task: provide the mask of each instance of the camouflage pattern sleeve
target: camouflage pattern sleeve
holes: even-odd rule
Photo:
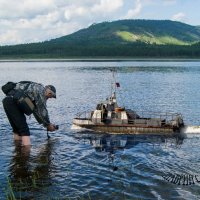
[[[39,97],[41,98],[37,98],[39,99],[35,101],[35,104],[36,106],[34,110],[34,113],[33,113],[35,117],[38,122],[38,123],[42,124],[41,123],[46,127],[50,124],[50,122],[47,108],[46,107],[46,102],[43,101],[42,97]]]
[[[45,96],[45,89],[43,85],[36,83],[32,82],[34,83],[29,84],[28,88],[25,91],[25,92],[34,103],[35,104],[35,108],[33,113],[35,117],[39,124],[43,124],[46,128],[50,123],[48,112],[46,105],[46,102],[47,100]],[[21,89],[23,89],[22,86]],[[23,85],[25,85],[24,83]]]

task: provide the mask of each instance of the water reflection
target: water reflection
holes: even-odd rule
[[[37,190],[38,192],[51,185],[51,170],[53,162],[53,158],[51,154],[54,146],[54,142],[52,140],[48,140],[46,144],[39,149],[34,149],[32,146],[32,149],[28,147],[23,147],[18,144],[15,144],[15,148],[13,154],[9,167],[9,175],[8,180],[10,188],[8,189],[7,194],[9,197],[13,198],[13,197],[23,199],[32,198],[31,191]],[[33,156],[35,150],[37,153]]]
[[[180,148],[185,138],[185,135],[170,136],[162,135],[164,136],[156,135],[150,135],[152,136],[144,135],[124,135],[126,134],[120,135],[107,134],[91,133],[93,134],[86,132],[88,131],[82,131],[77,137],[78,139],[87,140],[88,140],[90,144],[94,147],[97,152],[108,152],[113,153],[118,150],[128,149],[136,147],[138,145],[148,147],[146,146],[157,147],[159,146],[164,147],[169,147]]]
[[[150,72],[163,73],[178,73],[195,72],[199,72],[199,67],[191,67],[189,70],[188,67],[172,65],[173,66],[157,65],[159,66],[151,65],[146,65],[144,64],[143,66],[139,65],[133,66],[122,66],[124,67],[118,66],[114,66],[116,65],[110,66],[106,66],[96,67],[86,66],[82,67],[72,68],[69,70],[74,70],[82,72],[86,72],[97,71],[102,73],[103,72],[109,72],[114,68],[116,69],[118,73],[130,73],[143,72],[152,73]]]
[[[96,163],[98,163],[98,166],[103,166],[107,168],[107,176],[109,173],[109,182],[114,182],[119,175],[124,172],[136,177],[138,176],[138,180],[141,180],[140,174],[141,172],[146,175],[142,178],[147,182],[149,175],[153,176],[155,175],[160,178],[153,180],[156,182],[162,178],[162,175],[169,171],[169,169],[177,170],[176,162],[171,163],[169,160],[171,160],[171,152],[175,151],[180,150],[184,141],[185,137],[184,135],[173,136],[147,135],[120,135],[108,134],[92,133],[85,131],[81,131],[76,135],[76,139],[80,141],[85,144],[89,144],[95,149],[96,155]],[[162,156],[166,157],[164,162]]]
[[[13,154],[15,156],[13,156],[11,161],[9,170],[10,174],[11,181],[12,180],[16,180],[16,182],[25,177],[25,178],[31,176],[31,173],[29,169],[30,150],[30,147],[24,147],[20,146],[20,144],[15,143],[15,148]]]

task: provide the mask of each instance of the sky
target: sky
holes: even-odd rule
[[[126,19],[157,19],[159,20],[166,19],[183,22],[192,25],[200,25],[200,0],[0,0],[0,46],[44,41],[70,34],[83,28],[86,28],[92,24],[107,21],[112,21]]]

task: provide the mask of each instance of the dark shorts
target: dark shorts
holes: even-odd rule
[[[25,115],[19,108],[17,104],[13,99],[11,96],[7,96],[9,97],[5,97],[2,102],[3,102],[3,106],[6,114],[11,125],[13,129],[13,132],[18,134],[20,136],[30,136],[30,133],[28,125],[26,121],[26,119]]]

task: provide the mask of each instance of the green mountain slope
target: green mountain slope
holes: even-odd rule
[[[105,22],[91,25],[90,27],[83,29],[72,34],[48,41],[44,42],[0,47],[0,58],[58,58],[81,57],[189,57],[200,58],[200,26],[193,26],[178,22],[167,20],[119,20],[121,21]]]
[[[116,42],[120,43],[141,42],[152,44],[164,44],[185,45],[192,44],[196,42],[200,41],[200,28],[182,23],[168,20],[119,20],[121,21],[109,22],[105,22],[93,25],[86,29],[81,30],[71,35],[59,38],[54,41],[81,41],[86,40],[92,43],[97,42],[97,43],[102,42]]]

